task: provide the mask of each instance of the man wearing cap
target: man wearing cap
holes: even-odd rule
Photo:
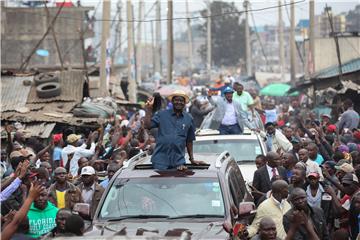
[[[323,170],[323,174],[325,178],[325,184],[329,185],[333,187],[335,187],[334,183],[340,184],[340,182],[338,178],[335,173],[336,173],[336,162],[332,161],[325,161],[322,166]]]
[[[79,186],[79,188],[81,192],[84,203],[86,203],[90,205],[90,218],[92,219],[94,216],[97,207],[104,191],[104,188],[99,185],[96,181],[96,173],[94,168],[90,166],[87,166],[82,169],[81,174],[82,182]]]
[[[328,126],[331,125],[330,119],[331,121],[331,116],[328,114],[321,114],[321,126],[324,130],[325,131]]]
[[[193,164],[199,164],[200,162],[194,160],[193,153],[193,142],[195,139],[195,126],[192,118],[190,114],[184,111],[185,104],[189,102],[189,98],[182,90],[177,90],[169,97],[173,105],[173,108],[160,111],[153,115],[152,111],[154,100],[151,96],[146,103],[146,114],[144,120],[144,125],[146,129],[158,128],[158,135],[156,139],[156,145],[151,161],[155,169],[163,170],[176,168],[179,170],[185,170],[185,147],[188,153],[190,162]]]
[[[49,189],[49,198],[50,202],[51,202],[60,209],[62,208],[73,209],[73,208],[76,203],[83,202],[80,190],[66,179],[67,175],[67,173],[66,169],[62,167],[59,167],[55,169],[54,173],[54,177],[55,183],[50,186]]]
[[[297,137],[292,137],[291,141],[290,141],[293,147],[292,150],[289,151],[289,153],[293,154],[296,160],[299,161],[299,157],[298,152],[300,149],[301,148],[300,141]]]
[[[247,112],[245,112],[240,103],[236,101],[233,101],[233,95],[234,91],[231,87],[227,87],[224,91],[225,97],[223,98],[215,98],[209,95],[208,96],[210,103],[216,107],[211,124],[213,129],[219,129],[220,134],[224,135],[231,134],[242,134],[245,126],[255,131],[255,127],[249,122]]]
[[[261,131],[260,134],[263,138],[265,140],[266,148],[267,146],[267,151],[272,151],[280,153],[287,152],[292,150],[293,146],[290,142],[280,130],[276,129],[274,123],[270,122],[265,123],[265,128],[266,132]]]
[[[69,168],[69,171],[72,176],[77,176],[78,166],[78,160],[82,157],[90,157],[94,155],[96,146],[95,144],[95,140],[97,136],[97,132],[93,132],[95,133],[90,134],[88,138],[87,143],[82,144],[81,146],[78,146],[78,142],[81,138],[81,135],[71,134],[67,137],[67,143],[68,145],[63,149],[62,154],[62,159],[65,167],[66,169],[68,164]],[[88,143],[92,143],[90,149],[86,149]],[[68,162],[69,156],[71,156],[72,154],[72,159],[71,157],[69,164]]]
[[[54,137],[53,138],[54,146],[55,146],[53,150],[53,156],[54,168],[61,167],[59,166],[63,167],[64,166],[62,160],[62,150],[64,143],[63,139],[63,135],[61,134],[56,134],[52,136]]]
[[[319,173],[315,172],[312,172],[308,174],[307,179],[309,183],[306,190],[308,204],[312,207],[321,207],[322,194],[324,193],[324,189],[322,185],[319,182],[320,177]]]

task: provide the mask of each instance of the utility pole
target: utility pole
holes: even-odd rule
[[[167,30],[167,38],[168,36],[167,43],[167,82],[169,85],[172,81],[173,63],[173,50],[174,52],[173,43],[173,2],[172,0],[168,0],[168,10],[167,17],[168,15]]]
[[[115,35],[114,46],[112,54],[112,63],[114,63],[117,56],[116,54],[119,48],[119,52],[121,53],[121,42],[122,30],[121,25],[122,21],[121,21],[122,1],[120,0],[118,0],[117,5],[118,22],[116,23],[115,30]]]
[[[131,0],[127,0],[127,38],[128,56],[127,54],[128,60],[128,92],[129,100],[132,104],[137,102],[137,87],[136,80],[134,77],[134,56],[133,47],[134,49],[133,42],[134,35],[133,32],[133,20],[132,5]]]
[[[294,2],[295,1],[291,0],[291,4],[290,9],[291,7],[290,13],[291,17],[290,30],[290,61],[291,67],[290,65],[291,81],[294,83],[296,80],[296,51],[295,32],[295,7]]]
[[[101,48],[101,53],[100,74],[100,90],[103,94],[107,93],[108,89],[107,75],[106,70],[106,61],[107,55],[106,51],[107,47],[107,43],[109,39],[110,33],[110,22],[108,21],[102,21],[102,27]],[[103,13],[102,18],[105,19],[110,19],[111,9],[111,0],[107,0],[109,1],[103,1]]]
[[[212,57],[211,40],[211,5],[210,1],[207,1],[208,9],[207,28],[207,69],[209,77],[209,80],[211,80],[211,66],[212,60],[211,55]]]
[[[141,83],[141,75],[142,67],[141,69],[142,59],[142,51],[141,46],[142,24],[141,20],[143,19],[143,12],[144,2],[141,0],[139,2],[138,17],[140,21],[141,22],[138,22],[137,36],[136,55],[136,80],[138,85],[142,84]]]
[[[283,36],[283,29],[282,10],[282,1],[280,0],[278,2],[279,5],[278,16],[279,39],[279,59],[281,76],[281,80],[284,81],[285,77],[285,60]]]
[[[188,35],[188,39],[189,45],[188,45],[189,63],[189,68],[190,72],[192,71],[193,67],[193,58],[192,51],[193,53],[192,38],[192,32],[190,16],[189,9],[189,4],[188,0],[186,0],[186,11],[187,19]]]
[[[156,42],[155,61],[155,72],[161,73],[159,74],[162,75],[161,62],[161,38],[162,40],[161,33],[161,20],[160,22],[161,16],[161,4],[160,0],[157,0],[156,11],[156,20],[157,18],[156,25]]]
[[[309,36],[309,48],[308,67],[308,72],[310,76],[315,70],[315,27],[314,29],[315,23],[315,7],[314,0],[310,0],[309,3],[309,19],[310,23]]]
[[[243,4],[243,6],[245,10],[245,39],[246,57],[246,71],[248,76],[251,76],[252,74],[252,61],[251,52],[250,37],[249,28],[248,13],[249,1],[247,0],[245,0]]]
[[[341,54],[338,39],[338,37],[334,31],[333,18],[331,11],[330,13],[330,9],[326,4],[326,10],[327,14],[331,29],[331,35],[333,35],[335,43],[337,55],[338,65],[339,77],[338,77],[340,84],[342,80],[342,74],[343,76],[342,69]]]
[[[154,35],[155,35],[154,32],[154,22],[152,22],[154,21],[150,22],[151,26],[151,41],[152,53],[151,57],[152,55],[153,67],[153,75],[156,71],[155,67],[156,63],[156,47]]]

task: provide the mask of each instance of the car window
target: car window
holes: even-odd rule
[[[228,178],[228,182],[231,194],[235,204],[236,204],[237,207],[242,200],[243,200],[245,193],[246,190],[244,188],[244,182],[241,177],[240,179],[241,174],[240,171],[237,166],[231,166],[228,171],[227,178]]]
[[[198,140],[193,143],[193,149],[194,153],[220,153],[224,151],[228,151],[234,157],[237,162],[246,161],[255,161],[256,156],[260,154],[264,154],[262,151],[259,141],[256,139],[239,139],[235,140]]]
[[[220,186],[217,178],[136,178],[132,179],[119,179],[115,181],[108,193],[99,214],[99,219],[121,218],[121,216],[152,215],[165,215],[171,217],[196,214],[207,215],[215,215],[224,216],[224,204]]]

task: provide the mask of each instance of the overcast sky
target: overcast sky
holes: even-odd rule
[[[257,26],[270,25],[276,25],[278,21],[278,10],[276,7],[279,1],[271,0],[266,1],[262,0],[250,0],[251,7],[254,11],[253,12],[255,20]],[[338,14],[344,12],[354,9],[357,4],[360,4],[360,1],[352,0],[339,0],[335,1],[331,0],[326,1],[322,0],[315,0],[315,15],[321,14],[326,4],[331,7],[334,14]],[[294,0],[295,4],[295,13],[296,23],[301,19],[307,19],[309,12],[309,0]],[[206,0],[189,0],[189,8],[192,16],[199,16],[199,11],[206,7]],[[186,0],[174,0],[174,17],[186,17]],[[98,19],[102,18],[102,0],[82,0],[82,5],[98,7],[96,15]],[[155,19],[155,8],[149,11],[156,1],[154,0],[144,0],[145,4],[145,13],[148,13],[145,19]],[[176,20],[174,23],[174,33],[177,34],[182,31],[186,30],[186,20]],[[290,14],[290,6],[283,6],[283,19],[285,25],[289,25],[289,21],[288,14]],[[162,18],[167,18],[167,0],[162,0],[161,10]],[[139,19],[138,14],[138,0],[132,0],[134,7],[135,19]],[[111,6],[112,18],[116,13],[116,8],[117,0],[112,0],[112,8]],[[126,18],[126,1],[122,0],[123,7],[122,10],[122,19]],[[230,2],[234,2],[240,11],[243,10],[243,1],[227,1]],[[162,21],[163,39],[166,39],[166,21]],[[150,22],[145,24],[146,32],[150,33],[151,26]],[[201,23],[203,19],[194,19],[191,23]],[[150,40],[150,34],[145,35],[142,37],[146,40]],[[126,35],[126,22],[123,23],[124,29],[123,31]],[[290,3],[290,0],[282,0],[283,4]],[[250,17],[250,26],[254,26]],[[263,8],[272,8],[265,10],[259,10]]]
[[[360,1],[352,0],[336,0],[338,1],[330,0],[326,1],[322,0],[315,0],[315,13],[320,14],[323,10],[326,4],[332,7],[333,12],[336,14],[347,11],[354,8]],[[267,9],[269,10],[254,11],[254,15],[256,18],[256,23],[260,25],[269,24],[277,24],[277,8]],[[309,0],[293,0],[296,2],[295,9],[296,20],[308,18],[308,12]],[[253,10],[277,6],[278,1],[270,0],[266,1],[262,0],[250,0],[251,6]],[[174,17],[185,17],[186,13],[185,0],[174,0]],[[191,13],[196,15],[198,12],[206,7],[206,0],[189,0],[189,8]],[[98,13],[101,14],[102,4],[98,3],[103,0],[81,0],[84,5],[96,7],[99,4]],[[155,1],[153,0],[144,0],[145,4],[145,12],[151,8]],[[167,0],[162,0],[162,16],[166,17]],[[229,2],[235,2],[235,3],[239,10],[243,10],[243,1],[226,1]],[[112,14],[115,14],[116,8],[117,0],[112,0]],[[135,15],[137,15],[138,0],[131,0],[135,7]],[[155,8],[146,18],[151,19],[155,17]],[[283,8],[284,12],[283,11],[284,17],[287,17],[285,9],[286,7],[290,12],[290,7],[288,6]],[[283,3],[290,3],[290,0],[282,0]],[[126,2],[127,1],[122,1],[124,7]],[[125,7],[122,12],[125,14]]]

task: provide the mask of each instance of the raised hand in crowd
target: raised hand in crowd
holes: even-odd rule
[[[32,203],[41,193],[41,192],[46,191],[45,187],[42,186],[41,183],[35,182],[36,183],[32,183],[29,192],[29,194],[24,203],[17,213],[14,216],[11,222],[7,224],[3,230],[2,229],[1,236],[2,240],[9,240],[11,237],[16,231],[18,227],[23,220],[26,216],[29,210]]]

